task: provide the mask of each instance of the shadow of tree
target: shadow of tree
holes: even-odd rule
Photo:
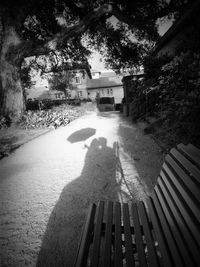
[[[123,150],[129,156],[133,163],[138,173],[139,179],[144,186],[146,191],[149,195],[153,190],[155,185],[163,162],[163,156],[161,150],[151,137],[143,134],[142,130],[128,118],[123,118],[123,121],[120,121],[118,129],[118,133],[120,137],[120,146]]]
[[[50,216],[46,230],[43,239],[37,262],[37,267],[50,266],[73,266],[76,254],[82,228],[89,205],[92,202],[96,203],[100,200],[105,200],[118,201],[118,193],[120,190],[120,185],[116,180],[116,170],[118,162],[118,159],[115,152],[115,144],[113,148],[107,146],[107,140],[101,137],[92,141],[90,146],[85,148],[89,149],[86,154],[84,166],[81,175],[72,182],[66,185],[61,194],[59,199]]]

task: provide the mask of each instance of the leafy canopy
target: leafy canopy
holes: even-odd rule
[[[52,64],[54,71],[63,64],[67,66],[79,63],[87,63],[86,59],[90,54],[90,49],[93,48],[99,51],[105,58],[107,66],[117,71],[123,68],[127,68],[141,64],[141,60],[155,41],[159,39],[157,20],[160,18],[169,18],[173,15],[179,15],[193,0],[184,1],[180,0],[136,0],[132,1],[126,0],[117,0],[113,1],[99,0],[21,0],[2,0],[0,4],[0,14],[3,25],[12,25],[18,33],[21,41],[17,49],[13,51],[13,55],[20,54],[21,61],[26,57],[35,56],[32,64],[38,67],[37,57],[44,55],[49,57],[48,60]]]

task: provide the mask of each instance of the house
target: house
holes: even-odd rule
[[[86,86],[87,80],[91,79],[92,78],[89,65],[87,62],[84,64],[78,64],[78,63],[74,66],[69,67],[69,69],[67,70],[62,71],[61,76],[59,72],[58,80],[58,84],[61,81],[64,85],[66,84],[65,89],[64,87],[62,91],[55,90],[55,80],[53,84],[52,78],[49,78],[48,80],[37,82],[30,90],[26,90],[27,98],[28,99],[33,100],[40,99],[38,100],[46,99],[55,100],[66,99],[66,97],[72,99],[78,98],[82,100],[83,99],[87,99],[88,95]],[[56,77],[56,74],[55,76],[52,77]],[[45,87],[44,85],[45,82]]]
[[[92,79],[99,79],[101,75],[101,72],[97,70],[92,69],[94,70],[91,71]]]
[[[104,97],[114,97],[115,101],[115,105],[121,103],[123,96],[122,76],[118,75],[117,75],[113,72],[102,73],[98,71],[93,70],[91,71],[92,77],[92,79],[87,79],[87,89],[88,97],[94,102],[97,96]]]
[[[77,70],[75,73],[74,77],[73,77],[71,86],[70,91],[71,91],[70,94],[71,95],[70,98],[74,98],[73,99],[77,97],[78,98],[81,100],[86,99],[88,98],[87,87],[87,80],[90,80],[90,76],[88,74],[85,70]]]
[[[200,35],[200,1],[196,0],[192,5],[169,29],[161,38],[154,50],[153,55],[160,57],[161,56],[166,54],[170,55],[174,55],[176,51],[185,46],[194,36],[196,34]]]
[[[39,100],[43,100],[47,99],[54,100],[58,100],[65,99],[65,95],[64,92],[55,90],[46,90],[48,91],[44,91],[39,97]]]
[[[86,85],[87,82],[86,81],[92,77],[90,73],[87,70],[83,69],[78,69],[76,70],[71,70],[70,77],[69,76],[69,71],[63,71],[63,77],[62,79],[65,84],[66,84],[65,89],[65,94],[68,99],[73,99],[78,98],[82,100],[88,98],[87,90]],[[55,86],[54,88],[55,85],[53,84],[51,79],[49,79],[49,85],[50,91],[54,90]]]

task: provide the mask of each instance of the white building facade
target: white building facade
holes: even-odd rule
[[[114,73],[115,72],[101,73],[97,71],[91,71],[92,75],[92,79],[88,80],[87,81],[87,89],[88,97],[94,102],[97,96],[102,97],[114,97],[115,101],[115,105],[121,103],[122,99],[124,96],[122,81],[122,76],[119,76]]]

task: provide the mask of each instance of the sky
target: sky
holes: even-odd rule
[[[105,66],[102,56],[97,52],[95,52],[91,55],[93,56],[89,59],[89,64],[91,65],[93,70],[97,70],[102,72],[103,71],[110,71],[106,69]]]

